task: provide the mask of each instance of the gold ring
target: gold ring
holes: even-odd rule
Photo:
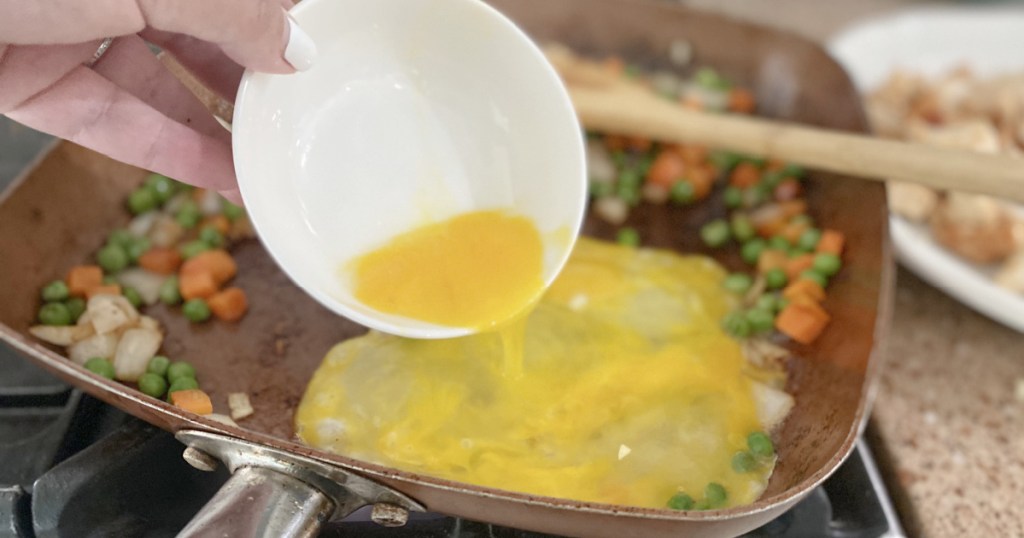
[[[92,57],[85,65],[87,67],[91,67],[97,63],[100,59],[107,51],[110,47],[115,38],[109,37],[103,40],[97,49],[94,53]]]

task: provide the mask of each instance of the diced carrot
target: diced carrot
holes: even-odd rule
[[[191,196],[194,201],[198,202],[202,201],[206,194],[207,189],[197,188],[192,191]]]
[[[66,279],[66,283],[72,296],[86,296],[91,289],[102,285],[103,271],[99,266],[91,265],[74,266],[68,273]]]
[[[778,159],[768,159],[765,164],[765,171],[777,171],[782,169],[786,167],[786,162]]]
[[[833,254],[837,256],[841,255],[845,242],[845,237],[843,233],[835,230],[825,229],[822,233],[821,237],[816,248],[817,252]]]
[[[800,255],[787,259],[783,268],[789,280],[792,281],[796,279],[802,272],[811,268],[814,262],[814,255],[809,253]]]
[[[86,297],[91,298],[94,296],[103,294],[110,295],[121,295],[122,291],[120,285],[116,284],[101,285],[92,288],[86,292]]]
[[[216,286],[218,288],[235,276],[237,272],[237,265],[233,259],[227,251],[220,249],[203,252],[185,261],[182,265],[180,271],[182,277],[190,273],[207,273],[212,276]]]
[[[760,181],[761,173],[757,166],[749,162],[743,162],[734,167],[730,175],[730,184],[740,188],[747,188],[755,185]]]
[[[806,213],[807,209],[807,204],[805,200],[801,199],[796,199],[778,203],[782,211],[782,213],[787,219]]]
[[[646,152],[650,150],[653,144],[652,140],[649,138],[637,136],[632,136],[627,138],[627,147],[633,151]]]
[[[709,151],[706,146],[694,144],[687,144],[685,145],[681,145],[678,150],[686,164],[690,166],[696,166],[703,165],[707,162]]]
[[[757,268],[759,273],[763,273],[777,268],[784,269],[788,259],[786,253],[780,250],[772,249],[764,249],[761,253],[758,259]]]
[[[675,151],[668,149],[659,152],[649,169],[646,178],[647,182],[659,185],[667,189],[672,187],[676,182],[682,179],[686,167],[681,155]]]
[[[197,389],[190,389],[186,390],[180,390],[170,393],[170,399],[172,404],[185,410],[200,415],[207,415],[213,413],[213,408],[211,400],[208,394],[201,390]]]
[[[741,88],[734,88],[730,90],[728,97],[728,109],[734,112],[748,114],[754,112],[756,105],[755,97],[751,91]]]
[[[151,272],[163,275],[170,275],[175,273],[179,268],[182,262],[181,256],[178,250],[174,248],[164,247],[155,247],[150,249],[140,256],[138,262],[139,266]]]
[[[226,216],[222,215],[217,215],[215,216],[206,218],[202,223],[200,229],[207,227],[212,227],[217,230],[220,234],[225,235],[230,231],[230,222]]]
[[[209,308],[216,317],[224,321],[236,321],[242,317],[247,312],[248,306],[247,297],[242,289],[235,287],[231,287],[226,289],[211,296],[207,301]]]
[[[792,244],[796,244],[799,240],[801,236],[811,225],[805,221],[792,221],[792,220],[785,224],[778,233],[780,235]]]
[[[694,199],[701,200],[707,197],[710,193],[714,184],[715,172],[708,165],[692,167],[687,169],[686,180],[694,186]]]
[[[829,322],[829,318],[827,314],[822,315],[822,311],[818,311],[808,305],[797,302],[792,302],[780,312],[775,321],[775,327],[781,332],[794,340],[803,344],[810,344],[820,335]]]
[[[218,286],[212,274],[207,271],[193,271],[188,273],[182,272],[179,278],[179,290],[181,295],[184,300],[188,300],[196,298],[207,298],[218,292]]]
[[[611,151],[623,151],[627,148],[628,142],[626,137],[618,135],[605,135],[603,138],[603,142],[606,148]]]
[[[825,290],[815,281],[808,279],[797,279],[788,285],[782,292],[782,296],[788,299],[793,300],[798,297],[808,297],[816,301],[822,301],[825,297]]]

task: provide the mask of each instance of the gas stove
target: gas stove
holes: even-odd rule
[[[223,470],[206,474],[191,467],[182,458],[183,445],[168,434],[66,386],[4,348],[0,351],[0,448],[0,537],[70,537],[87,536],[154,537],[174,536],[229,477]],[[746,536],[753,537],[800,537],[871,538],[904,536],[866,445],[862,440],[854,453],[827,482],[789,512]],[[413,514],[404,528],[384,528],[370,522],[365,512],[357,512],[344,521],[326,526],[320,535],[325,537],[408,538],[542,538],[546,535],[436,514]]]

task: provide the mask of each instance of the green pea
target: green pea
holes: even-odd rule
[[[204,241],[198,239],[185,243],[179,247],[179,251],[184,259],[189,259],[205,251],[211,250],[211,246]]]
[[[725,206],[730,209],[737,208],[743,203],[743,191],[737,187],[733,186],[729,186],[724,189],[722,195]]]
[[[815,282],[823,288],[827,287],[828,281],[828,277],[823,274],[815,269],[810,269],[800,272],[799,279],[806,279]]]
[[[190,363],[183,361],[176,361],[169,364],[166,373],[167,379],[172,383],[184,377],[195,379],[196,377],[196,372],[194,367]]]
[[[162,377],[166,377],[171,362],[167,357],[158,355],[153,357],[149,362],[147,366],[147,372],[158,375]]]
[[[785,272],[779,268],[767,270],[764,275],[767,288],[773,290],[782,288],[787,284],[788,280]]]
[[[76,322],[86,309],[86,304],[84,299],[77,297],[73,297],[64,302],[65,305],[68,309],[71,316],[72,322]]]
[[[626,202],[631,206],[637,206],[641,200],[641,191],[640,187],[627,183],[619,183],[616,187],[615,194]]]
[[[97,262],[103,269],[106,273],[116,273],[124,269],[129,263],[129,256],[123,248],[114,244],[108,244],[101,249],[96,255]]]
[[[131,303],[133,307],[138,308],[142,306],[143,302],[142,298],[138,291],[134,288],[130,287],[125,287],[122,291],[122,295]]]
[[[775,315],[772,309],[753,308],[746,313],[746,318],[750,325],[752,334],[758,334],[770,331],[774,327]]]
[[[768,435],[762,432],[754,432],[748,435],[747,442],[748,447],[753,455],[759,458],[767,458],[772,457],[775,453],[773,443]]]
[[[159,174],[153,173],[145,180],[145,185],[155,193],[158,203],[162,204],[168,201],[177,191],[177,187],[176,182],[169,178]]]
[[[614,190],[613,184],[608,182],[589,182],[589,192],[592,197],[597,198],[602,198],[613,194]]]
[[[772,236],[768,241],[768,248],[775,250],[780,250],[787,253],[791,250],[792,246],[784,237],[780,236]]]
[[[701,237],[705,244],[711,247],[721,247],[729,241],[730,236],[729,225],[724,219],[717,219],[708,223],[701,227],[700,232]]]
[[[753,471],[758,467],[758,463],[752,454],[747,451],[739,451],[732,457],[731,464],[733,470],[738,473],[747,473]]]
[[[48,284],[43,288],[41,294],[44,301],[62,301],[68,298],[70,292],[68,287],[64,281],[57,280]]]
[[[773,189],[786,178],[785,174],[780,171],[776,170],[767,172],[763,175],[761,184],[767,189]]]
[[[107,240],[107,244],[114,244],[126,249],[136,238],[128,229],[117,229],[109,234]]]
[[[190,321],[194,323],[200,323],[209,319],[211,315],[211,312],[205,300],[198,298],[194,298],[185,302],[182,308],[183,315]]]
[[[56,326],[61,326],[70,325],[72,321],[72,316],[70,311],[65,304],[58,302],[51,302],[43,305],[38,312],[38,321],[45,325]]]
[[[767,247],[766,241],[760,238],[754,238],[742,245],[740,253],[743,260],[750,265],[756,264],[761,254]]]
[[[753,283],[753,280],[751,276],[743,273],[733,273],[726,277],[723,282],[723,288],[731,292],[738,294],[744,294],[749,290]]]
[[[183,390],[189,390],[198,389],[199,385],[196,379],[188,377],[179,378],[171,382],[167,390],[168,397],[172,393]]]
[[[181,302],[181,297],[179,287],[179,281],[177,276],[173,275],[166,278],[161,285],[159,289],[159,298],[164,304],[172,306]]]
[[[699,86],[708,90],[719,91],[729,90],[732,84],[726,79],[720,75],[713,69],[709,67],[702,67],[694,76],[694,82]]]
[[[798,179],[805,175],[805,169],[799,165],[793,164],[788,164],[783,167],[782,172],[788,177],[793,177],[794,179]]]
[[[742,156],[736,153],[724,150],[718,150],[710,152],[709,156],[709,160],[721,171],[726,173],[742,161]]]
[[[833,276],[841,269],[841,259],[837,255],[829,253],[820,253],[815,256],[812,267],[815,270],[827,276]]]
[[[750,326],[749,322],[741,312],[732,312],[723,317],[723,329],[729,334],[737,338],[745,338],[749,336],[750,332]]]
[[[148,372],[139,377],[138,386],[140,391],[147,395],[155,398],[159,398],[164,395],[168,387],[167,381],[161,376],[153,373]]]
[[[200,232],[198,238],[212,247],[217,248],[222,246],[224,242],[224,237],[217,229],[211,226],[205,226]]]
[[[130,194],[128,200],[128,208],[132,213],[137,215],[155,209],[158,205],[158,194],[152,189],[144,186],[137,189]]]
[[[117,278],[112,275],[105,275],[102,279],[102,284],[105,285],[114,285],[119,284]]]
[[[141,256],[151,248],[151,244],[149,240],[145,238],[135,238],[127,248],[126,252],[131,263],[136,263]]]
[[[84,367],[91,372],[109,379],[114,379],[115,371],[113,364],[108,359],[100,357],[94,357],[89,359],[84,363]]]
[[[234,221],[246,214],[244,208],[229,201],[225,200],[222,206],[222,214],[231,221]]]
[[[772,312],[778,312],[779,296],[775,294],[766,293],[758,298],[755,304],[755,308]]]
[[[751,220],[747,215],[740,213],[735,213],[731,219],[731,227],[733,235],[739,242],[745,242],[753,238],[755,234],[755,229]]]
[[[813,226],[814,224],[813,218],[807,214],[800,214],[793,217],[790,222],[798,224],[804,224],[809,226]]]
[[[685,205],[693,202],[695,198],[695,187],[688,181],[682,180],[676,182],[672,187],[670,191],[670,197],[673,202],[680,205]]]
[[[694,511],[695,510],[701,511],[710,509],[711,507],[710,503],[706,499],[702,499],[697,501],[694,507]]]
[[[767,159],[764,156],[748,155],[744,156],[743,160],[759,168],[764,168],[767,163]]]
[[[186,229],[193,229],[199,222],[202,215],[197,203],[192,200],[187,200],[178,210],[175,216],[175,218],[179,225]]]
[[[634,228],[628,227],[624,227],[619,230],[617,234],[617,242],[621,245],[632,247],[638,247],[640,244],[640,237],[638,232]]]
[[[705,487],[704,496],[711,507],[721,507],[726,501],[728,496],[725,488],[720,484],[712,482]]]
[[[748,188],[743,191],[742,198],[742,204],[746,207],[754,207],[762,203],[767,196],[765,189],[761,185],[757,185]]]
[[[808,251],[813,251],[816,247],[822,235],[821,231],[815,228],[809,228],[802,233],[797,242],[796,246],[801,249]]]
[[[695,503],[692,497],[683,492],[679,492],[670,497],[667,503],[667,507],[674,510],[689,510],[693,509]]]

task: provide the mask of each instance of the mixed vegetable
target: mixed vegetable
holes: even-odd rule
[[[642,202],[687,206],[718,196],[728,215],[703,224],[699,232],[702,241],[711,248],[736,248],[749,269],[732,274],[722,283],[726,289],[743,297],[742,307],[723,318],[723,327],[735,337],[744,339],[777,331],[802,344],[810,344],[820,335],[831,319],[823,305],[829,280],[841,270],[844,239],[842,232],[816,227],[803,196],[805,171],[799,166],[690,144],[660,144],[644,139],[589,132],[587,150],[593,211],[602,219],[619,227],[617,242],[629,246],[640,246],[642,238],[634,228],[623,226],[631,210]],[[689,81],[668,72],[646,74],[615,59],[606,62],[607,68],[638,79],[660,95],[689,107],[736,113],[752,113],[757,106],[751,91],[738,87],[714,71],[703,67]]]
[[[54,345],[65,346],[69,358],[97,375],[124,382],[136,383],[140,391],[157,399],[166,396],[170,403],[199,414],[213,413],[209,397],[199,387],[194,366],[184,361],[173,362],[159,354],[164,334],[158,320],[139,313],[142,308],[161,302],[171,308],[181,304],[180,313],[191,322],[201,323],[213,317],[230,323],[243,318],[249,306],[244,290],[227,285],[237,273],[237,265],[228,250],[232,242],[254,236],[243,210],[210,191],[196,189],[154,173],[127,198],[126,207],[135,216],[126,228],[113,230],[95,254],[95,264],[73,266],[64,278],[45,285],[41,291],[42,304],[37,315],[40,324],[29,330],[34,336]]]

